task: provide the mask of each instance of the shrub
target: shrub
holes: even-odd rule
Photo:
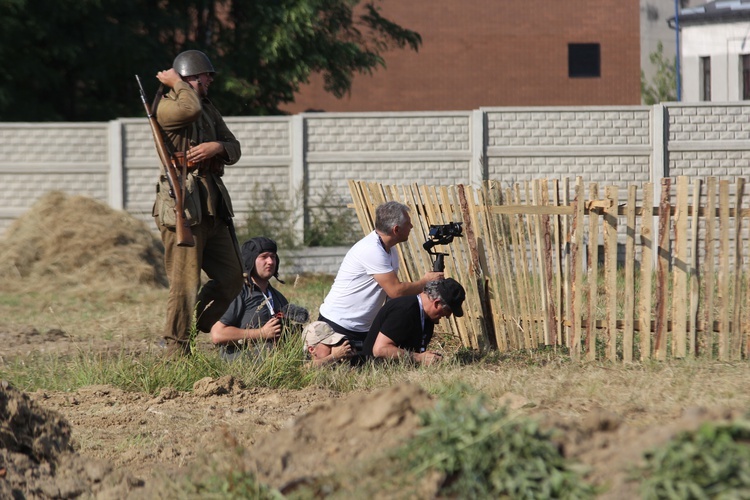
[[[419,477],[429,471],[438,471],[443,478],[440,488],[440,495],[468,498],[590,498],[595,494],[594,488],[581,480],[567,465],[555,444],[550,439],[550,434],[541,430],[536,422],[528,419],[510,419],[505,409],[493,412],[486,408],[481,396],[468,400],[453,396],[449,396],[439,402],[434,409],[422,415],[422,427],[412,442],[402,452],[413,472],[412,477]]]
[[[728,424],[705,423],[696,431],[682,433],[664,446],[646,454],[646,466],[638,471],[638,477],[645,477],[641,485],[642,498],[647,499],[674,498],[689,499],[726,498],[750,498],[750,421],[744,420]]]

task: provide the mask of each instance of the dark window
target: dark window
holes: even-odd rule
[[[711,62],[710,57],[700,57],[700,67],[701,75],[700,86],[701,86],[700,90],[701,100],[704,101],[711,101]]]
[[[741,55],[742,69],[742,100],[750,100],[750,55]]]
[[[597,43],[589,43],[587,44],[568,44],[568,58],[569,78],[601,77],[600,60],[600,45]]]

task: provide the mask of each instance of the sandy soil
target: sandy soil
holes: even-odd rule
[[[315,388],[298,391],[245,388],[230,376],[197,381],[191,393],[166,389],[156,396],[127,392],[108,386],[88,386],[72,392],[41,391],[25,394],[4,383],[0,391],[0,497],[33,498],[158,498],[170,497],[169,486],[181,476],[189,475],[192,466],[209,461],[241,462],[243,470],[252,471],[260,480],[286,493],[324,477],[352,475],[352,470],[366,470],[373,480],[390,481],[367,468],[374,458],[402,444],[418,428],[418,412],[431,406],[434,400],[418,385],[406,384],[372,391],[343,394]],[[616,402],[607,407],[584,401],[533,400],[508,392],[494,402],[510,406],[516,414],[535,418],[561,431],[558,438],[565,455],[585,466],[588,480],[607,487],[601,498],[637,498],[637,482],[629,481],[632,468],[642,462],[644,451],[665,442],[681,430],[696,429],[702,422],[726,420],[739,416],[743,409],[709,409],[687,406],[679,413],[648,414],[650,410]],[[29,332],[0,333],[0,343],[22,354],[31,347],[20,339],[44,340],[45,349],[65,351],[67,343],[56,331],[35,335]],[[439,478],[424,478],[419,490],[422,498],[433,498]]]
[[[0,381],[0,498],[168,498],[174,494],[174,485],[202,463],[231,463],[234,468],[254,472],[260,480],[291,495],[300,485],[320,484],[327,477],[339,478],[334,491],[320,486],[319,496],[355,497],[362,480],[382,485],[382,498],[398,497],[387,486],[392,480],[378,464],[378,458],[406,441],[418,428],[418,412],[433,405],[433,398],[418,385],[410,383],[346,394],[319,389],[295,391],[244,387],[232,377],[197,381],[191,393],[165,389],[157,395],[127,392],[108,386],[87,386],[71,392],[40,391],[26,394]],[[710,374],[704,374],[695,391],[687,391],[672,400],[657,394],[643,400],[610,397],[618,391],[627,394],[633,384],[614,367],[598,369],[597,377],[608,382],[599,391],[572,396],[564,389],[578,384],[576,380],[555,380],[555,372],[540,372],[549,381],[524,388],[524,380],[506,383],[520,389],[493,396],[492,404],[509,406],[514,414],[539,419],[546,426],[560,430],[559,443],[564,455],[582,464],[590,481],[607,487],[600,498],[637,498],[637,482],[630,481],[632,467],[642,462],[643,452],[666,441],[681,430],[697,428],[704,420],[723,421],[741,414],[747,402],[744,395],[734,404],[703,408],[696,404],[699,392],[730,385],[740,395],[747,382],[740,380],[713,381]],[[57,197],[41,208],[54,215],[56,223],[44,224],[43,210],[37,209],[34,219],[42,224],[36,231],[21,219],[15,238],[25,247],[0,250],[0,278],[36,279],[60,268],[43,259],[46,252],[34,249],[54,241],[49,232],[64,219],[64,199]],[[69,332],[30,324],[11,326],[0,320],[0,364],[36,352],[69,354],[78,349]],[[121,241],[116,258],[102,260],[105,268],[126,258],[130,247],[139,280],[153,281],[155,286],[164,286],[157,251],[149,247],[150,238],[129,239],[114,235],[114,241]],[[125,348],[137,351],[154,347],[157,339],[88,339],[87,348],[93,351]],[[440,478],[423,477],[411,498],[433,498]],[[120,213],[114,220],[125,220],[124,234],[149,231],[135,226]],[[485,373],[480,381],[484,384],[503,375],[501,366],[496,373]],[[92,268],[91,258],[82,258],[93,280],[102,275]],[[82,240],[73,254],[96,243]],[[117,228],[112,218],[97,223]],[[75,238],[70,231],[62,231],[60,238]],[[67,259],[66,267],[76,269],[75,260]],[[733,401],[732,393],[722,398],[722,402]],[[39,237],[38,231],[46,231],[47,239]]]

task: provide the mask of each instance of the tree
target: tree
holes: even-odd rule
[[[360,0],[3,0],[0,4],[0,63],[4,71],[0,84],[0,121],[58,121],[107,120],[125,116],[138,116],[143,112],[133,76],[138,73],[152,96],[156,88],[155,72],[170,66],[173,59],[181,50],[198,49],[207,53],[219,73],[211,89],[211,98],[225,115],[257,115],[280,114],[279,105],[293,101],[295,92],[315,73],[323,74],[326,90],[341,98],[349,92],[354,73],[370,73],[385,66],[384,52],[395,48],[417,50],[421,44],[420,35],[383,17],[373,0],[360,5]]]
[[[657,50],[649,55],[650,62],[657,68],[652,83],[647,82],[643,71],[641,71],[641,93],[645,104],[652,105],[660,102],[669,101],[676,101],[676,56],[672,61],[668,61],[663,54],[663,45],[660,40],[657,45]]]

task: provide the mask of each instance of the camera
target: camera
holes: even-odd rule
[[[462,222],[449,222],[451,223],[440,225],[430,225],[430,228],[427,241],[423,245],[424,249],[429,252],[431,248],[438,244],[448,244],[452,241],[454,237],[462,237]]]
[[[433,272],[444,272],[444,259],[445,253],[431,251],[433,247],[438,244],[443,245],[451,243],[455,237],[462,237],[462,222],[449,222],[451,223],[440,225],[430,225],[430,228],[427,241],[422,246],[429,254],[437,256],[433,266]]]

